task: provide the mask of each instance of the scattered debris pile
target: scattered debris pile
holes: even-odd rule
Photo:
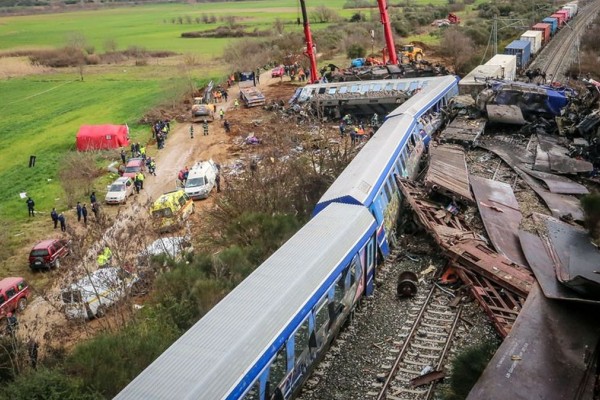
[[[477,385],[469,398],[496,398],[505,385],[498,386],[501,376],[512,381],[513,390],[523,395],[532,384],[527,373],[544,364],[535,377],[543,387],[545,381],[566,382],[562,375],[580,383],[581,394],[593,392],[593,379],[586,379],[596,367],[600,330],[599,323],[581,320],[597,314],[600,306],[600,252],[582,226],[585,218],[579,197],[590,193],[588,186],[597,184],[600,165],[600,112],[596,96],[589,94],[578,98],[570,97],[571,89],[558,91],[545,87],[514,83],[485,89],[475,105],[468,99],[457,98],[446,112],[456,118],[432,140],[428,157],[428,168],[421,182],[398,180],[404,201],[414,214],[416,222],[431,235],[448,261],[442,282],[449,276],[457,277],[486,312],[500,335],[507,338]],[[558,348],[556,363],[541,360],[537,355],[554,351],[553,343]],[[501,165],[510,174],[509,183],[495,179]],[[524,197],[544,202],[546,208],[519,203]],[[571,325],[582,328],[582,341],[574,340]],[[510,379],[519,364],[526,357],[519,379]],[[505,123],[514,123],[514,118],[521,118],[522,127],[509,129]],[[467,156],[465,148],[477,152],[488,151],[481,157]],[[579,360],[571,367],[557,360],[572,358]],[[489,171],[492,178],[480,176],[481,171]],[[574,322],[573,315],[581,319]]]

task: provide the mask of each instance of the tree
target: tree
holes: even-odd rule
[[[352,59],[364,57],[366,55],[366,51],[364,47],[358,44],[351,44],[347,50],[347,54],[348,58]]]
[[[313,10],[311,14],[311,20],[315,23],[325,23],[334,22],[339,20],[339,15],[333,10],[323,5],[320,5]]]
[[[449,58],[455,73],[459,74],[459,73],[463,72],[462,69],[471,59],[475,50],[474,42],[458,28],[452,27],[445,30],[440,46],[440,53]]]

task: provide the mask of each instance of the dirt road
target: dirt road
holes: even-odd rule
[[[104,232],[101,240],[91,245],[87,250],[84,262],[68,271],[55,271],[50,279],[54,279],[52,288],[43,295],[39,293],[19,317],[20,328],[19,335],[25,340],[32,337],[40,343],[41,353],[50,345],[69,347],[78,341],[93,336],[96,331],[104,329],[111,325],[110,314],[103,318],[82,324],[67,320],[60,309],[60,291],[65,282],[72,282],[84,276],[84,265],[89,269],[96,269],[95,261],[98,251],[106,245],[115,248],[115,240],[122,240],[129,228],[137,222],[140,215],[147,215],[147,206],[162,193],[175,189],[178,171],[186,166],[192,166],[196,161],[212,159],[224,166],[233,161],[235,157],[229,149],[232,143],[245,134],[238,129],[234,129],[235,136],[226,134],[219,117],[213,122],[209,123],[209,135],[203,136],[202,124],[194,124],[194,138],[190,138],[189,129],[191,123],[179,123],[173,126],[163,149],[159,150],[153,145],[148,147],[148,154],[156,159],[157,167],[156,176],[146,176],[144,190],[126,205],[119,206],[119,215],[114,224]],[[234,101],[239,95],[239,90],[236,85],[229,89],[229,102],[217,103],[217,113],[223,107],[226,119],[234,120],[234,127],[253,115],[259,115],[262,111],[258,109],[234,109]],[[259,87],[266,91],[271,84],[277,90],[282,86],[279,78],[270,78],[270,71],[265,71],[261,76]],[[197,216],[213,204],[213,197],[217,195],[214,191],[209,199],[195,203]]]

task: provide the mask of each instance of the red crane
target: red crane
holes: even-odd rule
[[[306,8],[305,2],[304,0],[300,0],[300,2],[302,13],[304,30],[306,45],[306,54],[309,59],[310,63],[310,83],[314,83],[318,81],[317,69],[316,60],[316,56],[314,52],[314,46],[310,29]]]
[[[385,0],[378,0],[379,11],[381,18],[381,22],[384,27],[384,33],[386,42],[387,52],[389,56],[389,60],[391,64],[398,64],[398,63],[393,36],[389,16],[387,10],[387,5]]]

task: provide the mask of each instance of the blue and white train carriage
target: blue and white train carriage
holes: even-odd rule
[[[376,222],[365,207],[351,205],[333,204],[310,221],[127,386],[116,398],[144,400],[165,399],[242,399],[246,400],[289,399],[300,387],[364,292],[366,271],[374,268],[376,248],[375,239]]]
[[[378,248],[381,256],[386,257],[390,251],[389,243],[394,238],[394,230],[400,207],[400,192],[394,177],[413,177],[417,174],[421,157],[432,134],[442,123],[441,108],[447,104],[450,98],[458,94],[458,79],[453,76],[445,76],[429,82],[427,89],[415,95],[387,116],[386,120],[371,139],[366,144],[320,199],[312,215],[317,215],[333,203],[342,203],[362,205],[370,210],[378,224],[377,236]],[[368,271],[366,293],[370,295],[373,291],[374,271]]]

